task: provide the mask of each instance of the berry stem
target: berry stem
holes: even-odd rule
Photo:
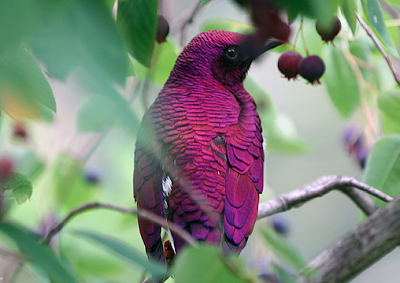
[[[386,61],[388,65],[391,70],[395,80],[400,86],[400,78],[396,71],[396,70],[393,64],[383,48],[377,39],[358,13],[356,13],[356,16],[361,25],[373,41],[376,46]]]
[[[294,40],[293,45],[292,53],[296,52],[295,51],[296,45],[300,31],[302,28],[303,23],[302,20],[299,28],[300,29],[298,29]]]
[[[303,23],[303,17],[301,17],[301,21],[300,28],[303,42],[304,46],[307,56],[310,56],[309,51],[307,47],[305,38],[304,34]]]

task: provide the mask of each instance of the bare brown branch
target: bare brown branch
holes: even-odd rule
[[[400,197],[397,197],[394,201],[389,203],[375,212],[366,220],[344,236],[334,244],[319,254],[310,262],[305,270],[311,272],[311,277],[307,277],[300,273],[296,279],[296,282],[307,283],[313,283],[322,282],[326,283],[345,282],[349,281],[395,248],[400,244]]]
[[[333,190],[337,190],[341,191],[350,197],[357,205],[361,209],[368,215],[372,214],[377,208],[367,194],[372,195],[388,203],[394,199],[386,195],[380,191],[361,182],[352,177],[344,176],[330,175],[328,176],[324,176],[312,183],[289,193],[277,197],[268,201],[259,204],[258,220],[260,219],[277,213],[287,211],[294,207],[298,207],[303,204],[317,197],[320,197],[328,193]],[[360,192],[355,192],[356,190]]]
[[[74,217],[79,214],[85,212],[89,210],[100,208],[104,208],[125,213],[137,215],[147,220],[157,224],[167,229],[169,229],[178,235],[183,239],[189,244],[194,246],[197,245],[197,242],[189,233],[173,223],[168,222],[166,219],[144,210],[129,209],[109,204],[94,202],[83,205],[72,211],[62,220],[57,224],[50,229],[48,233],[45,237],[42,242],[48,244],[55,235]]]

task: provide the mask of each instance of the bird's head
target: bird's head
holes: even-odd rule
[[[191,42],[186,46],[179,57],[171,74],[175,79],[180,76],[191,77],[198,77],[208,80],[215,80],[225,85],[234,85],[243,82],[252,61],[264,52],[281,44],[282,42],[270,39],[262,43],[252,41],[253,37],[240,34],[234,32],[213,30],[215,31],[207,31],[200,34],[193,38]]]

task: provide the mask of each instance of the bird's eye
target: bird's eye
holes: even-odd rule
[[[238,49],[235,47],[228,47],[225,51],[224,55],[227,59],[232,60],[236,60],[238,58],[239,54]]]

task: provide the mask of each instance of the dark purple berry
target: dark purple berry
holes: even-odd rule
[[[166,41],[166,38],[169,33],[169,25],[165,18],[161,15],[159,15],[158,20],[157,28],[156,41],[160,44]]]
[[[360,164],[361,169],[364,169],[368,155],[368,153],[369,153],[367,149],[364,148],[359,151],[358,151],[356,156],[359,166]]]
[[[101,175],[99,171],[97,170],[91,169],[86,172],[85,177],[86,181],[93,184],[98,184],[100,181],[100,175]]]
[[[278,68],[283,75],[289,80],[293,78],[294,79],[297,77],[298,73],[298,69],[299,63],[303,58],[299,53],[290,51],[287,51],[282,54],[281,55],[278,61]]]
[[[315,55],[313,55],[305,58],[301,60],[298,66],[298,70],[300,75],[307,80],[313,85],[316,81],[319,85],[320,83],[319,79],[323,74],[325,70],[325,66],[322,60],[319,56]]]
[[[333,41],[333,40],[341,30],[341,23],[339,19],[335,16],[333,20],[330,23],[326,24],[322,24],[321,21],[317,20],[316,25],[316,29],[322,40],[326,42]]]
[[[280,234],[283,235],[287,235],[289,231],[289,224],[285,217],[275,215],[271,217],[271,224],[275,231]]]
[[[0,180],[4,180],[10,177],[14,168],[14,164],[13,160],[7,157],[4,157],[0,159]]]
[[[348,153],[351,154],[360,150],[364,146],[363,137],[361,129],[354,125],[350,125],[345,128],[343,132],[343,139],[345,143]]]

